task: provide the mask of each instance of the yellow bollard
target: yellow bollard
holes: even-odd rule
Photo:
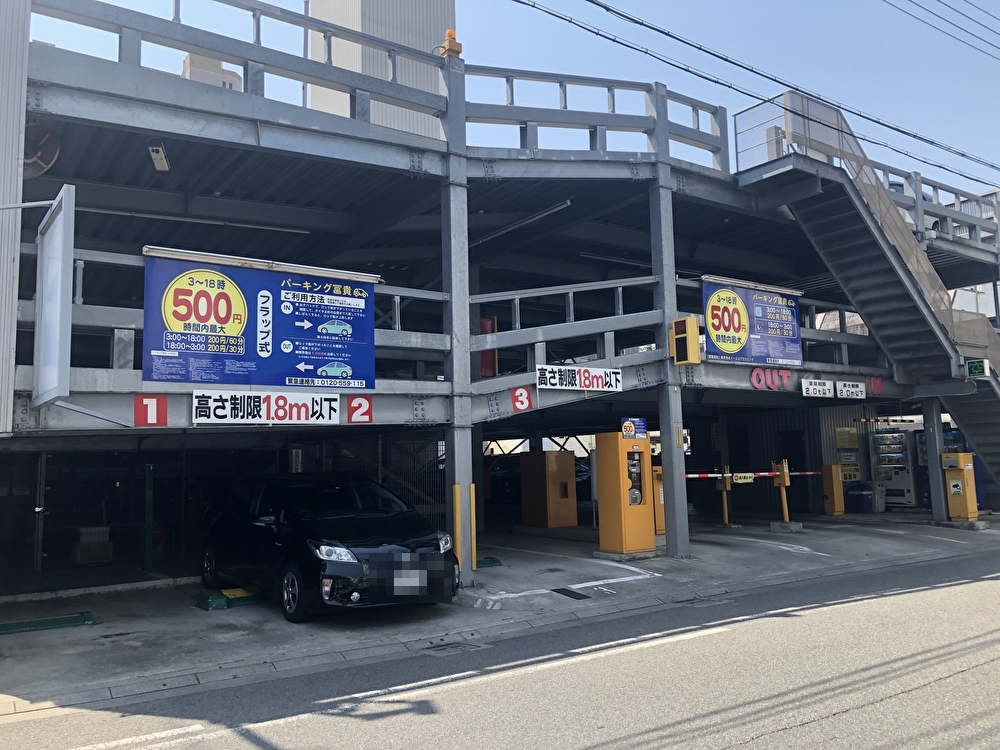
[[[723,477],[717,481],[717,488],[720,489],[722,498],[722,508],[723,524],[729,526],[728,492],[731,488],[731,473],[729,465],[723,468]]]
[[[458,560],[459,568],[461,573],[462,561],[461,528],[461,486],[456,483],[453,487],[453,543],[455,554]]]
[[[477,568],[477,532],[476,493],[475,484],[470,484],[470,529],[471,565],[474,572]]]
[[[782,510],[783,523],[789,524],[789,517],[787,501],[786,488],[790,483],[789,469],[787,459],[783,459],[780,464],[772,463],[772,471],[777,473],[773,480],[775,485],[779,488]]]

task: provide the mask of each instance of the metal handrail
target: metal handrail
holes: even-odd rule
[[[935,316],[952,338],[960,355],[964,357],[990,359],[995,371],[1000,363],[1000,339],[985,315],[952,309],[952,297],[900,213],[891,194],[877,173],[877,167],[870,161],[840,110],[794,91],[783,94],[784,123],[783,138],[790,148],[808,154],[819,154],[836,159],[848,174],[927,299]]]

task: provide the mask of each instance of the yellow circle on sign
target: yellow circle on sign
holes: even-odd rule
[[[749,320],[747,309],[741,297],[732,290],[723,288],[712,293],[707,302],[705,310],[706,332],[708,337],[720,351],[730,354],[736,353],[743,349],[748,340]]]
[[[234,336],[241,335],[247,323],[247,305],[241,289],[229,278],[223,274],[211,269],[193,269],[179,275],[167,286],[162,299],[162,316],[168,331],[219,334]]]

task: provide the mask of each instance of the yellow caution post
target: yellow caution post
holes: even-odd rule
[[[458,561],[460,573],[462,562],[461,515],[461,486],[456,483],[453,487],[453,547]]]
[[[469,488],[470,496],[470,527],[471,565],[474,572],[477,568],[477,522],[476,491],[475,484],[470,484]]]

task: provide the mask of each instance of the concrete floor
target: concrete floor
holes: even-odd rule
[[[419,650],[449,642],[464,642],[571,621],[668,605],[689,606],[714,597],[774,585],[963,555],[984,549],[1000,550],[1000,530],[972,532],[921,525],[853,523],[846,519],[811,523],[806,534],[776,534],[759,525],[737,529],[703,526],[692,530],[692,559],[653,558],[630,564],[594,559],[592,543],[509,534],[486,534],[479,541],[479,557],[495,556],[503,565],[477,571],[477,587],[463,590],[451,605],[344,612],[299,626],[284,621],[276,602],[206,613],[194,606],[200,587],[193,586],[0,605],[0,621],[8,622],[90,610],[96,620],[94,626],[0,636],[0,714],[31,711],[50,705],[71,705],[259,674],[273,674]]]
[[[968,554],[827,577],[678,604],[610,614],[460,642],[463,648],[429,649],[342,662],[322,668],[253,674],[83,705],[0,716],[0,748],[104,749],[120,747],[247,748],[631,748],[954,748],[995,747],[1000,731],[1000,639],[995,614],[1000,608],[1000,558],[990,543]]]

